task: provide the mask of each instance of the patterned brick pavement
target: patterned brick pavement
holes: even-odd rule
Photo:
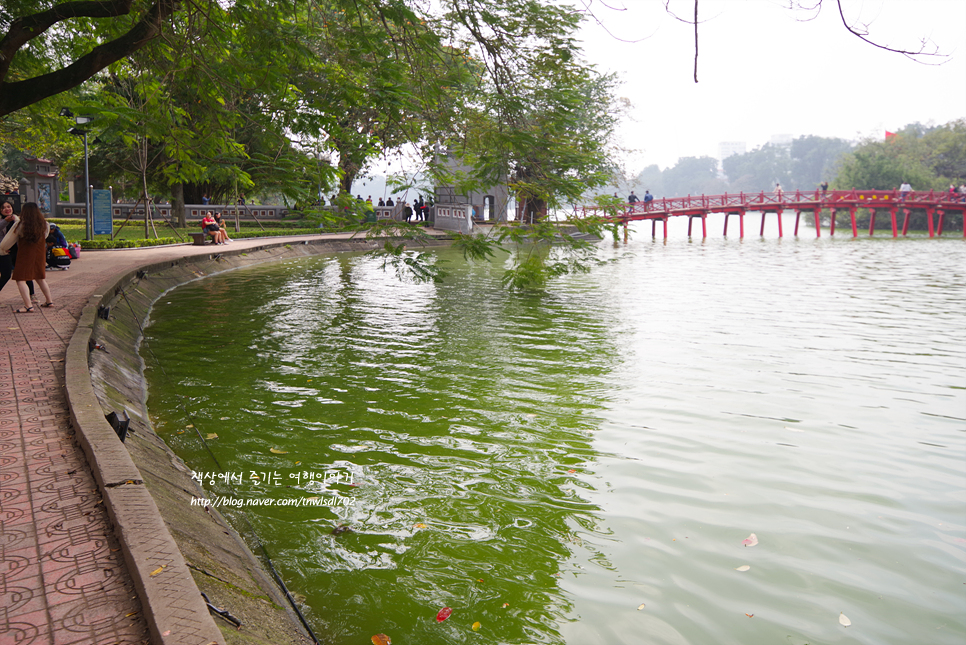
[[[77,321],[63,308],[18,315],[9,304],[0,308],[0,513],[0,644],[146,643],[148,631],[132,584],[85,457],[73,442],[63,385],[63,363],[67,342]]]

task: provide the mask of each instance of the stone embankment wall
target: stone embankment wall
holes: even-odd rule
[[[147,411],[143,363],[138,351],[144,323],[155,300],[173,287],[214,274],[259,263],[338,252],[371,250],[381,243],[361,240],[324,242],[316,239],[302,244],[276,244],[243,251],[215,253],[146,266],[122,276],[91,297],[68,349],[66,369],[68,396],[78,439],[88,456],[143,605],[154,643],[302,644],[311,642],[279,586],[233,527],[216,509],[190,505],[191,498],[206,496],[202,488],[191,476],[191,468],[175,455],[154,430]],[[123,445],[104,417],[111,412],[130,416],[130,429]],[[239,629],[224,619],[210,616],[200,592],[243,623]]]

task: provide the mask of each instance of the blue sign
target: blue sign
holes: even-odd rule
[[[112,195],[110,190],[92,190],[92,196],[93,218],[92,223],[94,235],[110,235],[113,231],[112,206]]]

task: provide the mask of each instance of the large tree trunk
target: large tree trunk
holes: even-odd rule
[[[172,201],[171,206],[172,219],[176,220],[177,227],[187,228],[184,195],[184,184],[179,182],[171,186]]]

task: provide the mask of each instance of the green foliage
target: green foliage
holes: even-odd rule
[[[427,252],[407,250],[405,242],[395,244],[387,239],[381,249],[370,252],[368,255],[381,258],[383,271],[389,268],[393,268],[400,279],[408,279],[418,283],[439,282],[445,277],[446,273],[437,263],[436,256]]]
[[[185,240],[180,240],[176,238],[156,238],[152,239],[118,239],[112,240],[108,239],[82,240],[78,241],[83,249],[105,249],[136,248],[176,244],[183,244]]]
[[[936,128],[926,129],[916,124],[908,126],[887,141],[867,140],[845,159],[832,184],[834,188],[843,189],[860,188],[886,190],[896,189],[904,182],[908,182],[915,191],[944,190],[951,184],[958,185],[966,181],[966,119],[960,119]]]

